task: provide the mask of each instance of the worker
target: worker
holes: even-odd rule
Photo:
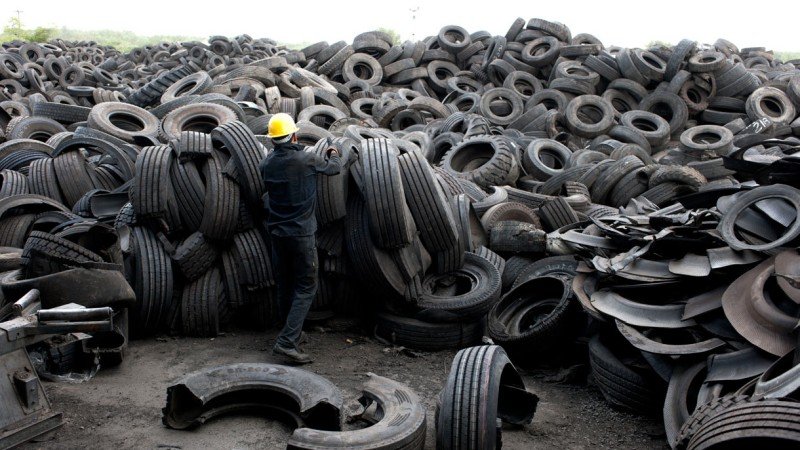
[[[284,325],[274,344],[273,353],[295,364],[306,364],[313,361],[311,357],[300,349],[303,324],[317,291],[318,266],[315,233],[317,229],[315,213],[316,201],[316,182],[318,174],[333,175],[340,173],[342,164],[337,150],[333,146],[325,150],[326,158],[305,150],[304,146],[297,143],[297,126],[289,114],[277,113],[268,121],[268,136],[274,145],[274,150],[269,153],[259,166],[261,176],[266,186],[265,205],[268,213],[267,224],[272,246],[272,263],[276,271],[278,313]]]

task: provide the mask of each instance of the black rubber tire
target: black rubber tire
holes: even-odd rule
[[[506,254],[514,254],[519,253],[532,254],[543,253],[545,249],[546,237],[545,232],[535,225],[524,222],[506,220],[498,222],[491,228],[489,248],[496,252]]]
[[[349,168],[348,161],[354,159],[359,150],[358,143],[350,138],[334,138],[329,144],[338,150],[343,166],[338,175],[328,176],[323,174],[317,175],[317,201],[316,216],[319,224],[324,226],[341,219],[346,215],[346,205],[349,189]],[[320,140],[313,150],[319,156],[325,158],[328,147],[325,140]]]
[[[402,346],[421,351],[436,351],[462,348],[479,343],[483,334],[483,321],[439,323],[427,322],[409,317],[404,317],[385,312],[378,314],[375,319],[375,336],[396,345]]]
[[[9,122],[9,130],[6,134],[6,140],[27,139],[31,139],[46,142],[53,136],[67,130],[61,124],[54,120],[44,117],[29,116],[20,118],[13,126]]]
[[[406,195],[403,186],[397,148],[389,141],[385,139],[369,139],[363,142],[360,161],[363,167],[364,179],[364,194],[368,209],[370,220],[370,227],[373,238],[380,247],[389,249],[403,247],[411,243],[414,230],[414,223],[406,202]]]
[[[232,237],[237,224],[239,214],[240,192],[237,184],[222,173],[224,165],[220,157],[215,153],[212,157],[207,159],[203,165],[202,172],[205,183],[204,211],[199,229],[205,236],[216,239],[228,239]]]
[[[132,333],[139,336],[150,335],[160,330],[167,320],[167,312],[172,308],[174,281],[171,261],[162,244],[151,230],[141,227],[133,227],[131,234],[132,243],[130,255],[126,259],[126,277],[136,293],[137,306],[130,309]]]
[[[613,406],[641,413],[652,413],[660,407],[661,392],[654,378],[640,370],[635,370],[625,364],[614,352],[612,348],[606,345],[604,338],[596,334],[589,342],[589,358],[593,377],[605,399]]]
[[[464,140],[445,154],[441,163],[444,170],[456,176],[465,178],[483,187],[500,186],[515,182],[519,174],[519,166],[508,142],[501,138],[489,136],[476,136]]]
[[[227,107],[216,103],[192,103],[176,109],[168,113],[161,122],[161,135],[168,140],[179,137],[180,133],[184,131],[197,131],[208,134],[214,129],[224,124],[238,120],[238,116],[234,111]]]
[[[488,333],[495,343],[502,346],[515,361],[533,362],[537,354],[551,354],[558,351],[569,342],[569,338],[574,332],[577,302],[571,289],[571,281],[563,277],[553,276],[535,276],[517,284],[494,305],[487,318]]]
[[[616,183],[609,196],[608,205],[615,207],[622,207],[627,205],[630,200],[644,193],[648,188],[648,178],[645,172],[645,167],[634,170],[627,174]]]
[[[670,135],[678,135],[684,131],[689,115],[688,106],[678,95],[663,91],[655,91],[643,99],[639,105],[639,109],[653,113],[660,116],[669,122]]]
[[[666,144],[670,138],[670,124],[662,117],[650,112],[637,110],[623,113],[620,119],[620,123],[625,126],[635,130],[644,136],[653,148],[659,148]]]
[[[211,134],[214,144],[222,144],[230,153],[240,176],[237,181],[246,199],[251,206],[261,206],[263,194],[267,191],[259,170],[259,165],[266,155],[261,145],[247,126],[237,120],[216,127]]]
[[[184,97],[192,95],[202,95],[212,86],[213,82],[207,72],[201,71],[182,78],[166,89],[159,99],[162,105],[168,102]]]
[[[184,335],[202,337],[215,337],[219,332],[219,315],[220,303],[226,303],[227,301],[219,270],[212,267],[195,280],[187,283],[183,290],[181,298],[181,310],[182,330]]]
[[[490,232],[494,225],[501,221],[517,221],[531,224],[537,228],[541,229],[539,218],[534,210],[523,204],[515,202],[504,202],[496,205],[487,210],[481,217],[481,224],[487,232]]]
[[[660,184],[667,182],[673,182],[690,186],[694,188],[698,188],[708,182],[705,176],[693,168],[686,166],[660,166],[649,178],[649,187],[652,188]]]
[[[239,270],[239,281],[245,286],[255,289],[269,287],[275,284],[274,272],[271,259],[271,251],[264,239],[260,230],[256,229],[252,229],[247,231],[239,233],[233,236],[233,243],[236,249],[236,260]]]
[[[157,117],[145,110],[133,105],[117,102],[105,102],[94,106],[87,119],[87,125],[91,128],[104,132],[127,142],[133,143],[136,136],[144,136],[157,137],[160,123]]]
[[[615,112],[616,111],[609,101],[597,95],[580,95],[569,102],[564,110],[564,114],[567,125],[572,132],[579,136],[587,138],[593,138],[605,134],[614,126]],[[587,110],[592,113],[592,117],[586,114]]]
[[[195,231],[199,229],[202,221],[205,210],[204,200],[206,195],[202,177],[193,161],[180,162],[176,161],[171,166],[170,171],[172,188],[175,194],[176,199],[181,221],[189,231]]]
[[[181,224],[177,202],[170,180],[170,174],[171,166],[174,162],[174,155],[170,146],[163,145],[151,147],[144,147],[136,161],[136,170],[132,181],[130,193],[131,202],[137,214],[143,217],[158,218],[164,219],[170,229],[179,229]]]
[[[91,109],[86,107],[69,105],[59,103],[43,102],[35,102],[31,109],[33,116],[43,117],[52,119],[62,124],[71,124],[79,122],[84,122],[88,119]]]
[[[426,249],[431,252],[443,251],[452,248],[457,245],[456,225],[446,195],[437,181],[429,164],[420,152],[409,152],[399,156],[400,171],[402,178],[406,202],[419,231],[421,240]]]
[[[0,171],[0,198],[4,198],[16,195],[21,195],[29,193],[28,177],[21,173],[13,170],[5,169]]]
[[[0,219],[0,246],[18,248],[23,248],[37,218],[36,214],[20,214],[22,215],[13,216]]]
[[[87,192],[95,188],[91,173],[92,169],[81,152],[75,150],[59,153],[53,160],[53,166],[59,186],[66,202],[65,205],[71,207]]]
[[[422,282],[423,293],[416,306],[423,310],[442,311],[452,314],[463,319],[480,317],[487,312],[500,295],[501,283],[501,275],[495,266],[488,260],[473,253],[468,252],[465,256],[464,266],[459,270],[442,276],[438,275],[427,275]],[[438,283],[454,283],[456,277],[463,277],[472,281],[473,285],[465,292],[441,296],[434,291]]]
[[[519,118],[524,113],[524,105],[522,97],[515,90],[501,87],[486,90],[482,95],[479,105],[480,113],[493,124],[498,125],[507,126]],[[492,104],[500,99],[504,100],[511,106],[507,113],[503,114],[496,113],[492,108]]]
[[[644,163],[638,158],[634,156],[626,156],[621,159],[613,163],[599,175],[596,181],[589,187],[592,195],[592,202],[597,203],[604,204],[608,196],[616,184],[626,175],[631,171],[644,166]]]
[[[522,156],[522,164],[528,174],[532,175],[536,180],[545,181],[563,171],[567,164],[572,153],[569,148],[559,142],[549,139],[533,139],[525,150]],[[544,155],[547,159],[543,160]]]
[[[544,204],[538,211],[538,215],[541,220],[541,224],[546,231],[554,231],[562,227],[579,222],[579,219],[576,213],[563,197],[559,197]]]
[[[195,232],[190,235],[177,246],[172,257],[183,275],[190,281],[196,280],[213,266],[219,254],[215,246],[211,243],[200,232]]]
[[[687,185],[670,182],[666,182],[657,185],[649,189],[640,195],[642,197],[647,199],[660,207],[664,207],[674,203],[675,199],[681,196],[695,192],[696,190]]]

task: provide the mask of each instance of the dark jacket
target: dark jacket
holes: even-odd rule
[[[341,161],[338,155],[332,156],[326,160],[312,152],[305,151],[305,146],[288,143],[276,145],[274,149],[260,164],[259,169],[266,186],[265,205],[268,211],[267,227],[272,236],[306,236],[313,235],[317,229],[315,213],[316,201],[316,174],[335,175],[341,171]]]

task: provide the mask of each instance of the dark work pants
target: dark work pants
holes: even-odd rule
[[[288,349],[297,348],[304,321],[311,306],[317,291],[318,266],[315,236],[271,237],[272,247],[273,265],[276,269],[277,283],[278,311],[281,320],[284,325],[276,341],[276,345]]]

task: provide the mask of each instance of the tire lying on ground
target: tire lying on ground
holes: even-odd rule
[[[508,423],[522,425],[529,423],[533,417],[539,398],[527,391],[521,378],[501,347],[494,345],[486,345],[462,349],[454,359],[446,382],[440,395],[440,402],[437,406],[436,429],[436,448],[460,449],[495,448],[501,440],[498,418]]]
[[[566,337],[574,333],[573,329],[576,305],[569,281],[565,278],[545,276],[531,278],[518,284],[510,291],[493,307],[488,316],[488,331],[493,340],[507,350],[511,356],[522,361],[537,354],[555,351],[566,341]]]
[[[450,349],[457,349],[478,343],[483,335],[483,320],[468,322],[442,322],[438,323],[428,322],[409,317],[398,316],[384,311],[376,316],[375,335],[395,345],[402,346],[417,350],[428,351],[436,351]]]
[[[376,408],[375,414],[364,415],[360,417],[374,423],[367,428],[347,431],[327,431],[308,428],[297,428],[290,437],[286,448],[297,449],[362,449],[389,450],[398,449],[415,450],[424,448],[426,433],[426,408],[417,395],[407,386],[393,380],[368,373],[368,378],[362,389],[362,395],[358,400],[365,409],[374,404]]]

